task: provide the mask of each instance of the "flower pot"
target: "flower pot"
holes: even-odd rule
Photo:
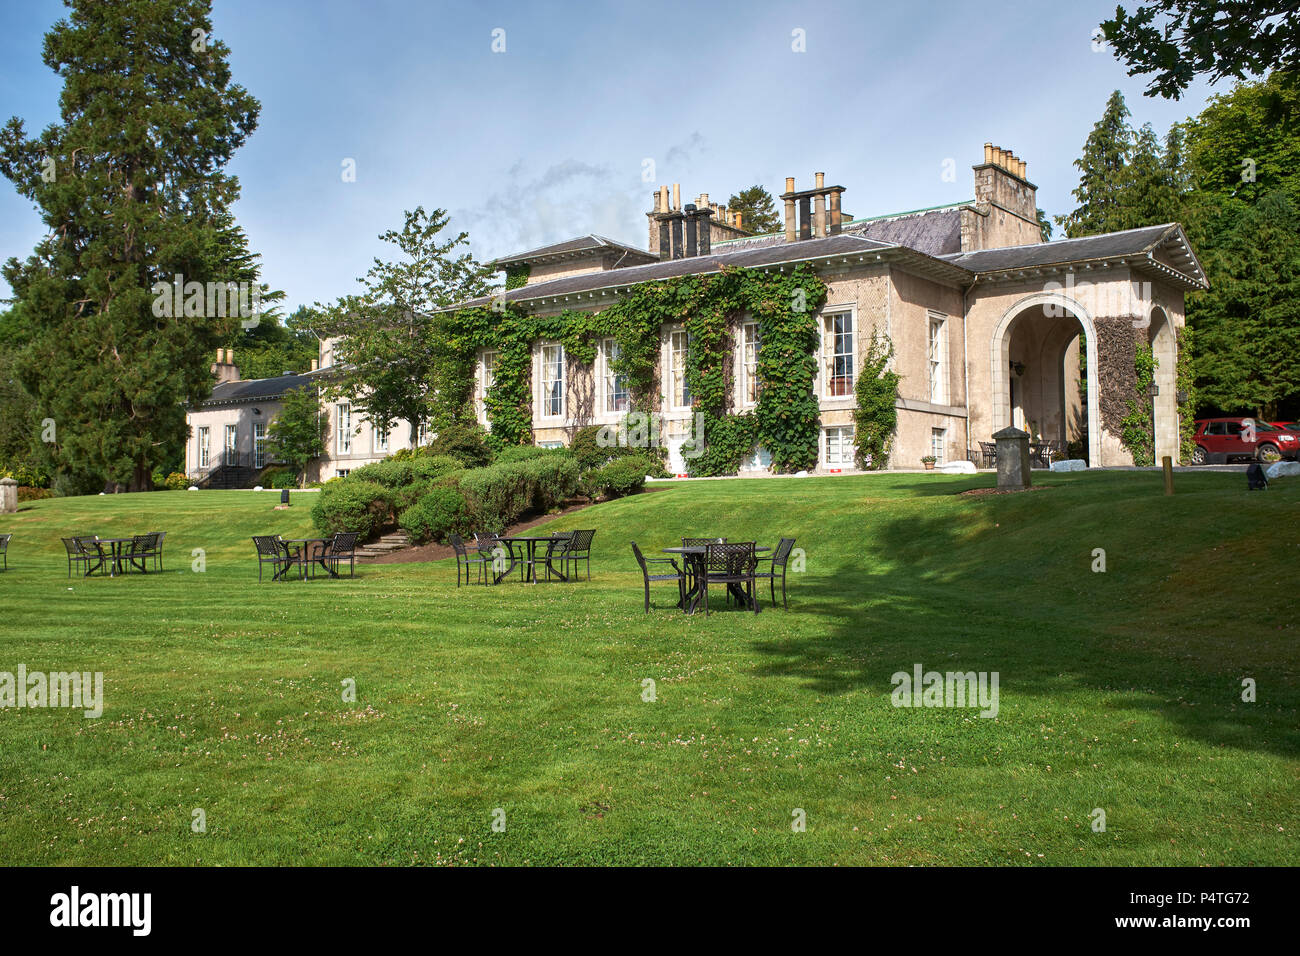
[[[935,462],[928,461],[922,463],[926,471],[934,470],[935,466]]]

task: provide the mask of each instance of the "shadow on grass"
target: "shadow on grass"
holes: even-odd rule
[[[792,575],[790,614],[817,614],[830,625],[818,636],[786,635],[752,645],[767,661],[756,669],[757,676],[796,678],[817,694],[839,694],[862,690],[891,693],[891,675],[920,663],[927,670],[998,671],[1004,704],[1010,695],[1051,698],[1082,689],[1091,691],[1100,708],[1153,711],[1185,737],[1215,745],[1300,757],[1295,658],[1289,647],[1283,673],[1255,673],[1262,684],[1271,677],[1267,703],[1242,703],[1242,661],[1253,659],[1252,629],[1222,630],[1225,654],[1180,654],[1183,615],[1167,620],[1146,605],[1152,583],[1134,574],[1100,601],[1089,572],[1076,573],[1074,586],[1060,568],[1044,570],[1051,547],[1019,550],[1034,541],[1033,510],[1019,512],[1016,530],[961,521],[961,515],[908,516],[880,521],[861,542],[862,558],[845,560],[816,575]],[[1007,518],[1006,507],[982,498],[967,516]],[[1229,641],[1239,653],[1225,653]]]

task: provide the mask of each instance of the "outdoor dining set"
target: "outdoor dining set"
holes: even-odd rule
[[[679,596],[677,606],[689,614],[695,613],[702,603],[707,617],[710,610],[710,588],[720,589],[727,604],[734,597],[739,606],[756,614],[760,613],[760,602],[757,591],[759,581],[768,579],[772,605],[776,605],[775,586],[778,576],[782,585],[782,606],[788,607],[786,574],[795,539],[782,537],[775,549],[757,546],[755,541],[730,542],[725,538],[682,538],[680,547],[662,548],[663,553],[680,556],[682,565],[674,558],[645,557],[635,541],[630,544],[643,576],[645,611],[650,611],[650,583],[672,581],[677,585]]]
[[[162,570],[162,553],[166,532],[152,532],[126,537],[101,537],[97,535],[79,535],[62,539],[67,555],[69,578],[74,567],[88,577],[98,572],[114,576],[134,570],[143,573]]]
[[[348,566],[349,576],[355,576],[356,545],[359,534],[351,532],[339,532],[328,538],[283,539],[280,535],[253,536],[253,541],[257,552],[259,583],[263,577],[263,565],[271,565],[272,581],[287,580],[290,573],[296,568],[302,581],[322,574],[331,578],[341,578],[340,569],[345,561]]]
[[[590,580],[591,549],[596,530],[576,530],[545,535],[507,535],[491,533],[474,533],[472,546],[456,533],[448,538],[457,559],[457,584],[459,588],[463,576],[466,584],[475,583],[495,585],[507,580],[516,569],[520,572],[520,581],[537,584],[539,571],[544,571],[546,580],[568,581],[577,579],[580,570],[585,571],[586,579]]]
[[[1030,453],[1031,467],[1050,468],[1054,457],[1063,451],[1060,440],[1043,439],[1030,442]],[[979,456],[981,467],[990,468],[997,466],[997,443],[992,441],[988,442],[978,441],[980,451]],[[972,453],[968,455],[973,461],[976,456]]]

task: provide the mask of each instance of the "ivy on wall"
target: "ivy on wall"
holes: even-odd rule
[[[505,284],[505,290],[508,291],[525,286],[531,274],[531,266],[526,263],[512,266],[506,269]]]
[[[571,310],[545,316],[532,315],[518,305],[497,300],[492,307],[473,307],[451,313],[440,336],[439,386],[431,418],[434,426],[473,420],[472,390],[478,352],[486,348],[497,352],[493,384],[484,401],[495,446],[532,443],[532,345],[542,339],[561,342],[569,365],[593,365],[599,338],[613,338],[620,350],[611,370],[626,380],[633,411],[656,412],[660,405],[658,382],[661,328],[666,324],[682,324],[689,336],[686,376],[694,411],[703,417],[703,452],[688,462],[692,475],[733,474],[757,444],[769,451],[775,470],[792,471],[815,467],[819,453],[819,409],[813,387],[818,339],[816,312],[826,297],[826,286],[806,263],[788,272],[766,272],[737,268],[702,276],[685,276],[631,287],[620,301],[597,313]],[[760,339],[757,374],[761,385],[754,411],[732,414],[734,330],[745,313],[758,323]]]
[[[1179,429],[1179,455],[1181,464],[1190,464],[1195,448],[1195,415],[1196,401],[1194,385],[1195,377],[1192,346],[1193,330],[1188,327],[1175,329],[1177,354],[1176,391],[1184,399],[1178,403]]]
[[[856,455],[859,467],[877,470],[886,468],[897,425],[897,389],[901,376],[888,367],[893,354],[892,342],[885,334],[874,332],[855,387],[857,408],[854,412]]]
[[[1128,412],[1121,421],[1120,438],[1132,455],[1135,465],[1146,466],[1154,464],[1152,407],[1148,389],[1154,382],[1155,370],[1158,364],[1151,346],[1145,343],[1136,343],[1134,355],[1134,397],[1126,400]]]

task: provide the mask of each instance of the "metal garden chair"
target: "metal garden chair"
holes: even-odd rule
[[[782,583],[782,599],[783,607],[788,608],[786,593],[786,578],[788,562],[795,542],[795,538],[781,538],[775,552],[770,556],[755,558],[759,564],[767,563],[767,571],[755,571],[755,579],[769,578],[772,603],[775,607],[775,580],[779,573]]]
[[[644,583],[644,602],[645,612],[649,614],[650,606],[650,582],[673,581],[677,583],[679,591],[679,604],[685,605],[685,573],[672,558],[645,558],[634,540],[631,547],[643,575]],[[661,566],[668,563],[673,569],[675,573],[651,573],[649,565]]]
[[[479,572],[480,583],[484,583],[483,578],[485,571],[490,571],[491,565],[491,556],[486,557],[481,553],[476,557],[470,556],[463,539],[458,534],[450,534],[448,539],[456,555],[457,563],[457,587],[460,587],[461,570],[464,568],[466,586],[469,582],[470,568],[477,567]]]
[[[706,615],[709,613],[709,584],[721,584],[726,586],[726,591],[729,595],[733,585],[744,585],[747,602],[757,615],[759,608],[754,592],[756,581],[756,542],[716,543],[705,545],[704,578],[700,583]]]

